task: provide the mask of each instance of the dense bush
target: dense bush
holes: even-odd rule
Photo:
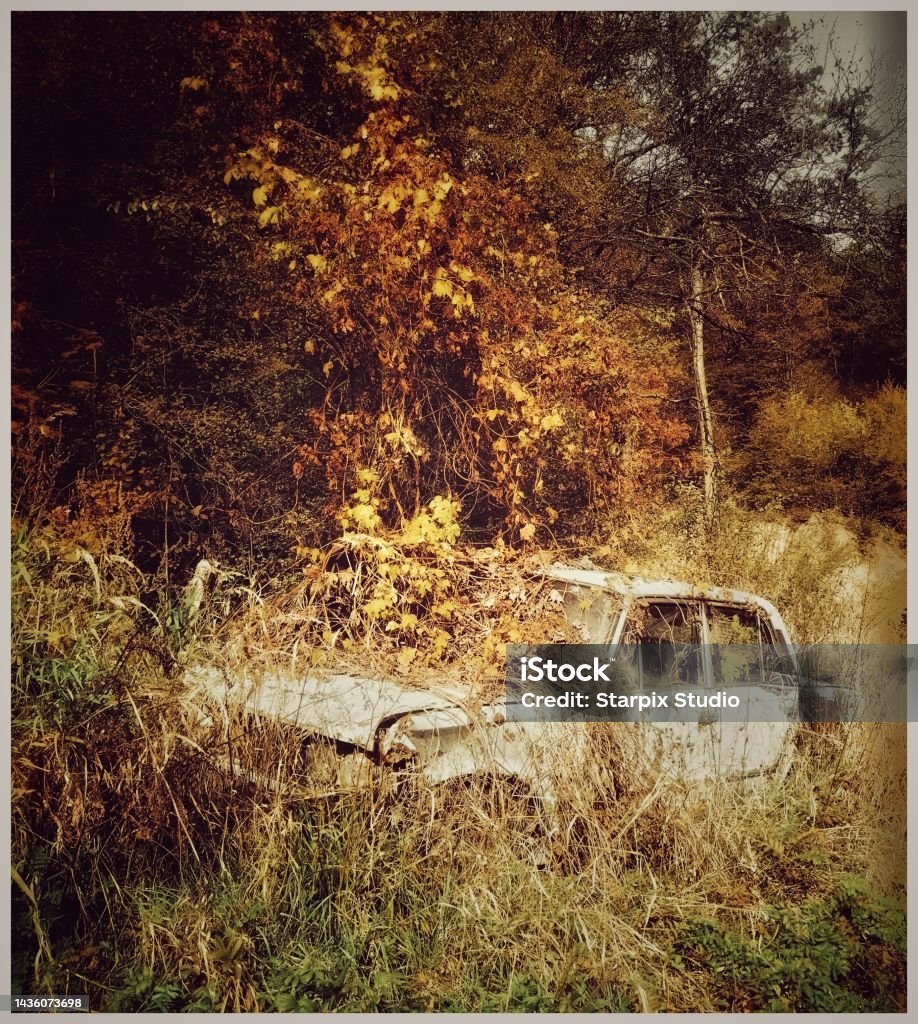
[[[754,499],[780,502],[790,508],[822,509],[835,507],[850,515],[880,520],[904,529],[905,483],[906,398],[904,388],[888,385],[856,402],[830,394],[811,395],[801,390],[775,396],[762,402],[749,435],[748,446],[738,457],[737,473]]]

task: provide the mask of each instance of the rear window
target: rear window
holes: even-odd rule
[[[709,604],[707,608],[708,627],[712,646],[712,663],[715,685],[729,685],[733,683],[759,683],[765,680],[777,649],[774,635],[769,623],[758,610],[726,605]]]

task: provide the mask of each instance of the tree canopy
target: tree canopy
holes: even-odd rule
[[[277,567],[341,531],[404,527],[435,507],[470,538],[523,544],[599,536],[710,476],[739,501],[843,510],[901,524],[905,470],[884,440],[902,433],[904,365],[904,205],[878,200],[870,175],[899,127],[877,121],[870,81],[837,71],[830,87],[808,36],[779,14],[639,12],[231,14],[18,14],[13,21],[13,263],[14,469],[18,493],[44,493],[49,504],[120,502],[142,555],[190,559],[230,549]]]

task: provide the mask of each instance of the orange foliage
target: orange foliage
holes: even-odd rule
[[[405,520],[435,493],[457,493],[470,508],[489,506],[512,534],[532,541],[539,526],[552,526],[562,514],[645,502],[672,468],[690,430],[667,403],[681,374],[637,319],[611,315],[571,286],[559,259],[552,224],[541,222],[521,196],[475,173],[457,173],[446,155],[437,152],[412,115],[412,99],[386,54],[387,33],[395,28],[384,16],[331,18],[320,44],[328,51],[327,90],[353,90],[361,121],[319,183],[284,150],[274,128],[261,134],[255,145],[229,159],[224,179],[231,188],[244,178],[251,217],[262,232],[261,260],[287,263],[290,301],[308,308],[316,321],[315,334],[302,340],[312,376],[324,384],[322,399],[307,411],[312,436],[302,444],[292,471],[299,477],[308,465],[325,469],[333,511],[361,466],[374,469],[383,511]]]

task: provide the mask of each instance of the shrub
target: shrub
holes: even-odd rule
[[[889,384],[858,403],[833,395],[811,396],[796,390],[764,400],[759,409],[745,449],[736,459],[737,476],[751,496],[761,502],[779,500],[787,506],[804,506],[811,509],[836,507],[851,515],[875,517],[898,527],[904,526],[906,409],[904,389]]]

